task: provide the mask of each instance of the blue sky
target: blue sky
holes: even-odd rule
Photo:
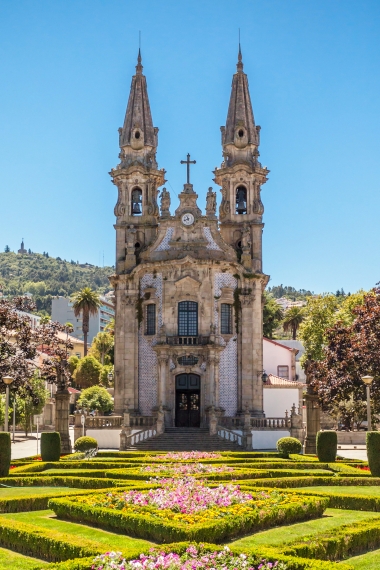
[[[178,0],[53,0],[22,0],[0,3],[0,182],[1,202],[0,249],[7,245],[16,251],[23,236],[27,248],[69,259],[97,263],[114,264],[113,209],[117,194],[107,172],[118,163],[118,127],[122,125],[138,48],[138,31],[142,32],[142,54],[154,123],[159,129],[158,165],[167,170],[167,187],[172,194],[179,193],[185,180],[185,167],[179,164],[188,151],[197,161],[191,176],[203,209],[208,186],[214,185],[212,171],[221,161],[220,126],[225,124],[232,75],[235,70],[239,26],[245,69],[248,75],[256,123],[261,125],[261,162],[272,171],[262,193],[264,205],[264,271],[271,275],[271,285],[281,283],[318,292],[370,288],[380,279],[377,230],[380,207],[379,179],[380,23],[380,3],[376,0],[239,0],[195,0],[191,3]]]

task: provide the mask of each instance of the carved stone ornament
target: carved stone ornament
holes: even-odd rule
[[[251,240],[251,235],[250,230],[248,227],[244,227],[242,237],[242,248],[243,252],[250,252],[252,243]]]
[[[124,201],[124,182],[120,180],[116,180],[115,183],[117,185],[118,189],[118,197],[117,202],[114,209],[114,213],[116,217],[124,216],[126,208]]]
[[[241,295],[240,297],[241,305],[244,307],[251,307],[254,300],[254,296],[252,294],[248,294],[246,295]]]
[[[230,201],[227,199],[229,187],[229,183],[227,179],[223,179],[223,180],[221,192],[222,192],[222,201],[220,205],[219,212],[220,218],[224,218],[230,211]]]

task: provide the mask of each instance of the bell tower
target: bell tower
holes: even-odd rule
[[[247,77],[243,70],[242,54],[239,43],[237,70],[233,77],[231,94],[226,123],[221,129],[223,152],[223,161],[220,168],[214,170],[215,182],[221,187],[222,199],[219,210],[220,230],[224,241],[235,248],[242,263],[246,269],[262,273],[262,218],[264,207],[260,197],[261,187],[267,180],[268,169],[262,167],[259,161],[260,127],[255,125]]]
[[[148,96],[146,79],[143,73],[141,54],[139,49],[136,72],[132,79],[131,88],[123,127],[119,129],[120,163],[110,173],[113,183],[118,187],[118,198],[114,211],[116,218],[116,274],[128,273],[136,266],[140,252],[153,242],[157,232],[159,212],[157,201],[158,189],[165,181],[165,170],[159,170],[156,161],[157,139],[158,129],[153,124]]]

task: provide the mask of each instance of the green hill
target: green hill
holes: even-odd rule
[[[73,261],[69,262],[56,258],[49,257],[45,254],[32,253],[28,254],[17,254],[13,252],[0,253],[0,289],[4,295],[13,296],[28,293],[32,294],[37,306],[37,311],[41,314],[51,314],[51,300],[54,295],[68,296],[84,287],[89,286],[102,294],[112,289],[107,277],[115,272],[113,267],[99,267],[86,264],[78,264]]]

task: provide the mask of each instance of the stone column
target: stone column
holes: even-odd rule
[[[252,239],[253,237],[252,246],[253,270],[258,272],[262,272],[262,231],[264,226],[261,222],[257,222],[252,224]]]
[[[207,368],[209,381],[208,382],[208,405],[215,406],[219,405],[215,400],[215,363],[214,356],[210,355],[207,360]]]
[[[71,444],[69,433],[69,413],[70,395],[67,389],[57,391],[55,396],[56,406],[56,416],[55,427],[56,431],[60,433],[61,441],[61,453],[71,453],[72,449]]]
[[[159,371],[158,372],[158,399],[157,406],[166,406],[167,382],[167,375],[168,377],[167,371],[169,359],[166,354],[158,354]]]
[[[305,394],[306,414],[306,435],[304,445],[304,454],[316,454],[316,436],[320,428],[320,409],[319,405],[318,396],[311,394]]]
[[[215,397],[215,402],[217,407],[220,408],[220,400],[219,402],[220,396],[220,385],[219,378],[220,380],[219,368],[219,364],[220,360],[218,356],[216,354],[214,357],[214,377]]]

